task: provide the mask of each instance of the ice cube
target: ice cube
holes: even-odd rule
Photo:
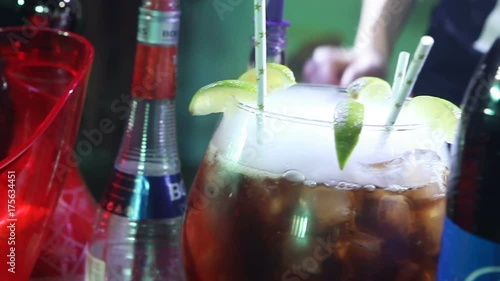
[[[445,207],[447,201],[443,198],[433,202],[433,204],[428,205],[424,208],[422,208],[416,212],[415,224],[417,231],[415,241],[417,250],[423,255],[430,256],[438,256],[440,249],[441,236],[443,228],[444,218],[446,212]]]
[[[352,237],[351,242],[346,252],[344,260],[352,275],[353,274],[360,277],[367,277],[359,280],[367,280],[382,269],[382,264],[384,261],[382,257],[382,252],[383,240],[375,236],[359,232]]]
[[[383,188],[389,189],[392,191],[404,191],[408,189],[423,186],[431,182],[438,182],[447,169],[436,152],[428,150],[416,149],[404,153],[400,155],[395,155],[392,159],[385,161],[366,164],[360,164],[358,176],[366,180],[367,176],[371,183]]]
[[[271,199],[269,207],[269,214],[273,216],[277,216],[281,214],[285,214],[292,211],[299,203],[302,189],[303,189],[303,186],[299,184],[291,184],[284,180],[278,180],[277,185],[273,185],[268,182],[264,183],[270,191]]]
[[[403,167],[402,162],[403,164],[404,159],[400,157],[386,161],[368,164],[361,164],[362,168],[359,170],[366,176],[370,176],[371,178],[370,182],[378,186],[383,187],[388,187],[396,183],[402,171]]]
[[[312,213],[316,224],[317,230],[321,231],[328,227],[332,229],[338,224],[346,222],[348,219],[353,217],[352,204],[352,199],[349,191],[343,191],[333,188],[329,188],[322,186],[317,187],[304,190],[302,199],[306,202],[309,209]]]
[[[298,184],[293,184],[282,179],[274,178],[268,178],[264,179],[245,177],[240,183],[239,192],[243,193],[241,203],[241,207],[246,214],[254,214],[256,220],[270,228],[279,229],[283,231],[287,231],[289,227],[292,214],[295,208],[299,204],[302,186]]]
[[[411,209],[406,197],[402,195],[385,195],[379,200],[377,214],[377,219],[379,232],[386,238],[396,238],[406,240],[411,232],[413,221]]]
[[[418,207],[427,204],[432,204],[433,201],[442,198],[446,195],[446,188],[445,183],[441,180],[436,180],[435,182],[427,184],[427,185],[414,189],[405,192],[405,195],[409,198],[412,203]]]
[[[367,260],[374,258],[376,256],[380,255],[381,249],[382,240],[380,238],[364,233],[358,232],[351,240],[350,250],[357,256],[361,257],[362,259]]]
[[[354,192],[355,201],[356,223],[356,228],[361,231],[374,234],[378,231],[377,217],[379,201],[381,198],[387,194],[387,192],[381,189],[376,189],[375,191],[371,192],[364,191],[362,190]]]
[[[446,169],[446,165],[435,151],[419,149],[407,152],[403,156],[404,169],[398,184],[407,187],[420,187],[432,182],[442,182]]]

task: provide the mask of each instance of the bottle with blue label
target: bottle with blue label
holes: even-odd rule
[[[452,150],[452,163],[450,173],[447,207],[447,211],[441,245],[441,254],[439,260],[438,281],[500,281],[500,100],[500,38],[498,38],[480,64],[476,73],[470,83],[462,106],[463,112],[460,125],[457,144]]]
[[[185,280],[181,254],[180,235],[185,207],[186,192],[180,171],[180,165],[177,150],[175,111],[176,77],[176,62],[179,25],[179,13],[177,0],[145,0],[140,8],[137,38],[137,45],[131,95],[122,95],[121,99],[111,104],[111,111],[127,119],[125,130],[120,149],[115,162],[115,170],[102,198],[99,215],[94,227],[94,234],[87,253],[85,281],[117,280],[124,281],[158,280],[181,281]],[[105,127],[109,125],[103,119],[102,123]]]

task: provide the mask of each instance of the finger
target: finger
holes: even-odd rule
[[[326,46],[320,46],[315,49],[310,59],[304,64],[303,71],[303,79],[307,82],[311,83],[330,84],[338,85],[343,71],[344,71],[346,64],[346,60],[348,60],[347,51],[338,47],[330,46],[324,45]]]
[[[328,62],[324,62],[320,63],[315,62],[313,63],[314,67],[314,72],[311,73],[310,76],[311,83],[326,84],[337,84],[339,81],[339,77],[337,69],[336,69],[334,64]]]
[[[311,83],[324,84],[328,84],[332,83],[332,73],[331,69],[327,63],[323,63],[315,61],[311,59],[305,63],[303,70],[303,78],[304,82]]]
[[[332,46],[325,46],[327,45],[323,46],[316,47],[313,53],[312,58],[314,61],[321,62],[332,60],[336,59],[337,48]]]

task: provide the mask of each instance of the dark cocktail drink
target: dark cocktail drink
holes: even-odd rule
[[[388,128],[380,125],[386,117],[374,114],[384,109],[373,107],[367,113],[358,143],[343,170],[338,165],[333,128],[334,109],[339,102],[349,98],[334,87],[297,85],[268,97],[264,113],[238,101],[227,108],[215,134],[210,143],[190,193],[183,237],[185,267],[190,281],[276,281],[280,280],[343,281],[371,281],[434,280],[445,208],[445,184],[448,170],[446,148],[442,136],[420,122],[410,110],[404,110],[394,127]]]

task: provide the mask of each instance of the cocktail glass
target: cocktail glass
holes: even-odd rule
[[[262,113],[252,105],[236,102],[226,110],[206,152],[190,192],[183,232],[184,263],[189,281],[247,281],[309,280],[313,281],[434,280],[445,208],[445,185],[447,173],[447,150],[444,139],[424,125],[402,120],[390,128],[379,125],[370,125],[370,118],[365,119],[358,143],[343,170],[338,167],[333,126],[334,110],[338,101],[348,99],[347,95],[335,87],[298,84],[266,98],[266,109]]]
[[[92,45],[84,38],[71,33],[42,28],[24,26],[0,29],[0,51],[2,86],[0,112],[0,204],[1,208],[0,213],[0,280],[27,280],[39,253],[41,243],[46,233],[47,225],[55,208],[65,180],[66,173],[76,166],[71,151],[76,139],[90,70],[94,53]]]

